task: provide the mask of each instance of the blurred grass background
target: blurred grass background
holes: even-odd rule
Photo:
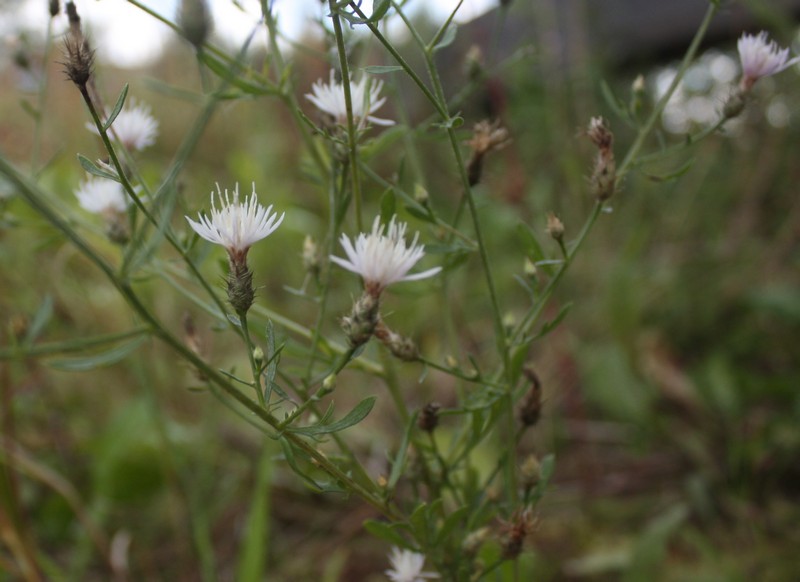
[[[528,362],[538,371],[545,389],[544,421],[524,440],[520,453],[556,453],[556,481],[541,504],[520,570],[538,580],[794,580],[800,570],[799,556],[800,352],[800,208],[798,204],[800,120],[793,105],[777,124],[769,118],[770,105],[797,102],[800,80],[794,69],[761,84],[745,113],[725,132],[629,176],[557,293],[545,318],[573,303],[565,323],[532,349]],[[268,461],[280,451],[198,387],[200,383],[159,345],[148,341],[124,361],[87,372],[63,371],[65,355],[0,361],[4,431],[21,447],[15,457],[5,445],[0,475],[5,500],[15,488],[20,503],[6,517],[31,539],[51,579],[104,580],[110,575],[96,546],[127,558],[131,580],[245,579],[247,539],[263,540],[269,580],[381,580],[387,548],[360,529],[372,511],[352,499],[311,494],[282,464]],[[623,70],[588,61],[557,76],[542,38],[524,39],[533,48],[493,71],[493,57],[464,106],[463,139],[487,112],[500,117],[515,141],[488,160],[478,195],[496,277],[510,317],[521,315],[527,296],[514,277],[522,273],[525,250],[518,225],[530,225],[554,257],[558,249],[544,235],[546,211],[556,211],[573,237],[592,205],[585,185],[593,153],[581,130],[594,114],[609,118],[620,157],[635,133],[615,117],[600,88],[601,77],[625,101],[637,73],[648,79],[644,108],[653,101],[657,77],[671,62],[638,62]],[[261,199],[288,213],[285,227],[250,254],[261,304],[308,326],[314,325],[314,304],[285,290],[302,286],[301,246],[305,234],[324,234],[327,197],[310,173],[307,155],[282,103],[263,98],[231,101],[220,108],[181,177],[183,200],[174,227],[185,232],[182,216],[205,206],[214,183],[255,182]],[[0,202],[0,314],[6,347],[32,337],[43,343],[118,331],[135,325],[122,302],[96,271],[10,191]],[[472,356],[491,366],[491,321],[477,261],[471,258],[451,271],[447,297],[424,284],[396,288],[387,300],[387,318],[418,338],[426,354]],[[176,149],[197,108],[164,90],[164,84],[197,92],[199,80],[190,50],[176,41],[155,66],[142,72],[101,67],[98,82],[110,103],[126,81],[133,95],[151,104],[161,125],[158,143],[141,156],[142,173],[154,184]],[[74,155],[102,156],[97,139],[84,129],[86,116],[78,95],[50,62],[40,181],[71,216],[80,216],[72,193],[83,175]],[[461,192],[443,138],[433,130],[387,131],[370,163],[377,173],[412,189],[422,179],[437,210],[451,216]],[[384,472],[402,429],[380,385],[362,373],[345,373],[334,396],[341,409],[373,392],[381,398],[367,422],[347,432],[374,477]],[[245,365],[238,342],[178,293],[154,277],[137,286],[161,317],[179,331],[185,312],[192,314],[209,359],[221,368]],[[34,123],[20,103],[36,101],[19,81],[24,72],[9,65],[2,72],[0,149],[24,168],[30,159]],[[456,386],[446,377],[399,364],[396,369],[412,409],[433,399],[454,406]],[[412,128],[430,114],[401,78],[386,77],[389,103],[380,116],[406,115]],[[294,75],[299,94],[327,72],[324,40],[295,55]],[[338,271],[323,332],[343,342],[336,320],[359,291],[356,280]],[[461,48],[442,55],[452,95],[466,83]],[[374,45],[360,41],[352,46],[354,62],[384,63]],[[302,342],[280,326],[277,334],[288,341],[284,372],[300,370],[291,355]],[[384,187],[365,179],[367,208],[377,213]],[[216,249],[203,266],[212,281],[221,277],[225,259]],[[0,579],[15,580],[9,552],[0,550]],[[93,239],[111,257],[118,251],[103,240],[99,224]],[[440,309],[444,301],[459,315],[454,328]],[[253,515],[264,515],[260,535],[247,528]],[[438,233],[410,219],[428,241]],[[677,179],[659,179],[692,159]],[[733,41],[713,49],[734,58]],[[663,129],[658,139],[678,142],[682,137]],[[98,525],[95,540],[81,518]],[[498,451],[485,450],[487,468]],[[366,355],[381,359],[374,345]]]

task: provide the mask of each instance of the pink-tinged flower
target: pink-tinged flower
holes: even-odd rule
[[[380,97],[380,93],[383,86],[383,81],[373,81],[364,74],[358,82],[350,81],[350,87],[353,119],[358,129],[365,128],[367,121],[380,125],[386,126],[393,125],[394,121],[375,117],[371,115],[380,108],[386,101],[386,97]],[[343,126],[347,124],[347,114],[343,84],[334,80],[335,71],[331,69],[329,82],[325,83],[320,79],[312,85],[312,92],[305,95],[317,108],[333,117],[336,123]]]
[[[81,184],[79,188],[75,191],[75,195],[81,207],[87,211],[96,214],[120,214],[125,212],[130,204],[130,200],[126,195],[122,186],[119,182],[107,179],[92,176],[88,176]]]
[[[407,223],[398,223],[392,218],[387,229],[380,221],[380,217],[376,217],[371,232],[359,234],[354,245],[346,235],[342,234],[340,241],[348,259],[331,256],[331,260],[346,269],[361,275],[368,292],[377,296],[389,285],[395,282],[417,280],[432,276],[441,271],[441,266],[408,276],[409,271],[424,255],[424,246],[417,244],[419,233],[415,234],[411,244],[407,246],[405,239]]]
[[[285,213],[278,216],[276,212],[272,212],[273,205],[265,208],[258,202],[254,183],[252,194],[245,197],[243,202],[239,202],[238,183],[231,198],[226,190],[222,193],[217,185],[217,198],[220,203],[219,210],[215,205],[214,191],[211,195],[211,209],[210,218],[206,215],[200,215],[198,221],[185,217],[197,234],[210,242],[224,246],[234,262],[243,262],[250,247],[256,242],[268,236],[278,228],[284,219]]]
[[[738,48],[742,69],[741,87],[745,91],[749,90],[760,78],[776,74],[800,61],[800,57],[789,59],[789,48],[782,49],[773,41],[769,41],[767,33],[763,31],[756,35],[743,34],[738,41]]]
[[[137,104],[133,99],[131,102],[122,109],[114,121],[109,131],[110,137],[116,140],[129,150],[135,150],[139,151],[153,144],[158,134],[158,121],[152,116],[150,107],[143,104]],[[86,128],[98,135],[97,129],[93,123],[87,123]]]
[[[392,567],[385,572],[392,582],[424,582],[425,579],[433,579],[440,578],[439,574],[432,572],[423,572],[422,569],[424,565],[425,558],[423,554],[418,553],[393,547],[389,558]]]

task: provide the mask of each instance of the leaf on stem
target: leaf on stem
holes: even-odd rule
[[[327,418],[325,418],[318,424],[306,427],[286,427],[288,432],[310,436],[315,436],[325,434],[329,434],[341,431],[361,422],[371,411],[376,401],[376,397],[372,396],[363,400],[359,403],[344,417],[338,421],[326,424]],[[329,417],[328,413],[325,417]]]
[[[129,85],[126,83],[123,88],[119,97],[114,107],[108,117],[106,121],[103,125],[103,131],[108,131],[108,130],[116,119],[123,107],[129,90]]]

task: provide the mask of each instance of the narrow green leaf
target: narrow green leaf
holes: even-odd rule
[[[391,5],[391,0],[379,0],[377,3],[373,1],[373,12],[370,18],[370,22],[374,23],[383,18],[388,11]]]
[[[79,358],[74,358],[63,360],[54,360],[47,362],[51,367],[66,371],[86,371],[99,367],[108,366],[119,362],[136,350],[147,338],[144,335],[111,349],[90,356]]]
[[[86,172],[95,176],[120,182],[119,177],[114,173],[109,172],[100,168],[85,156],[78,154],[77,156],[80,164]]]
[[[435,52],[450,45],[454,40],[456,36],[457,32],[457,27],[455,23],[451,22],[444,34],[442,36],[440,40],[433,48],[433,52]]]
[[[266,372],[265,401],[269,403],[275,380],[277,372],[277,354],[275,350],[274,327],[272,321],[268,319],[265,332],[267,343],[267,354],[268,362],[266,366]]]
[[[256,482],[253,488],[252,497],[247,519],[248,523],[239,555],[239,565],[236,580],[244,582],[258,582],[263,580],[268,552],[270,500],[270,485],[273,460],[272,444],[265,438],[259,463]]]
[[[396,485],[404,470],[406,461],[408,448],[410,440],[410,435],[416,426],[418,413],[416,411],[409,420],[401,442],[394,460],[392,464],[392,468],[387,485],[387,490],[392,491]]]
[[[124,105],[129,89],[129,85],[126,83],[123,88],[119,97],[115,105],[103,126],[103,130],[107,132],[121,111]]]
[[[421,210],[419,208],[407,204],[404,207],[407,212],[416,218],[423,221],[431,223],[435,223],[435,221],[430,215],[427,211]]]
[[[561,322],[567,315],[573,304],[572,302],[571,302],[564,305],[553,320],[544,323],[538,334],[536,335],[536,339],[541,338],[545,336],[558,327]]]
[[[286,431],[311,436],[334,433],[343,430],[361,422],[369,413],[372,409],[376,401],[376,397],[372,396],[363,400],[358,404],[344,417],[338,421],[328,424],[321,423],[307,427],[288,427]]]
[[[36,341],[53,315],[53,300],[51,295],[47,294],[42,301],[28,328],[24,342],[29,345]]]
[[[622,119],[629,120],[630,116],[625,103],[614,94],[611,88],[604,79],[601,83],[601,92],[607,104],[613,111],[616,115]]]
[[[446,542],[450,538],[453,531],[464,520],[468,513],[470,508],[466,506],[464,506],[457,509],[447,516],[444,521],[436,536],[435,545],[438,546]]]
[[[528,224],[520,223],[517,228],[517,233],[528,254],[532,257],[532,262],[538,266],[541,264],[545,272],[549,275],[553,275],[554,268],[547,263],[543,263],[547,258],[532,228]]]
[[[361,68],[363,71],[370,74],[384,74],[401,71],[403,70],[403,67],[398,65],[372,65]]]
[[[675,180],[687,173],[694,163],[694,159],[690,159],[680,167],[668,173],[656,175],[657,174],[642,173],[650,180],[657,182],[666,182]]]
[[[370,534],[391,544],[402,548],[413,549],[413,546],[397,531],[400,527],[396,524],[391,524],[371,519],[364,521],[364,527]]]
[[[381,197],[380,204],[381,211],[380,212],[380,219],[382,224],[387,225],[396,213],[396,198],[392,189],[390,188],[385,191]]]
[[[321,486],[313,479],[304,472],[299,466],[295,457],[293,447],[286,438],[280,437],[279,441],[283,450],[284,456],[283,457],[295,473],[299,476],[316,492],[321,492],[322,490]]]

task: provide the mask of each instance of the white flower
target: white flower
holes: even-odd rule
[[[782,49],[773,41],[768,41],[768,34],[763,30],[756,36],[743,34],[738,41],[738,48],[743,74],[741,83],[743,90],[749,90],[758,79],[775,74],[800,61],[800,56],[789,60],[789,48]]]
[[[370,234],[359,233],[354,246],[346,235],[342,234],[340,241],[348,260],[331,255],[331,260],[344,268],[361,275],[367,289],[378,294],[387,286],[395,282],[417,280],[429,277],[439,272],[442,267],[436,267],[420,273],[408,275],[409,270],[424,256],[424,246],[416,244],[420,233],[416,233],[410,245],[406,245],[405,237],[407,223],[397,223],[394,216],[388,226],[388,232],[384,235],[385,226],[380,223],[380,217],[376,217]]]
[[[371,115],[385,103],[386,98],[379,95],[383,85],[383,81],[373,81],[364,74],[359,82],[350,82],[352,110],[355,125],[360,129],[364,127],[368,121],[380,125],[386,126],[393,125],[394,121],[375,117]],[[312,93],[304,95],[318,108],[333,117],[338,124],[347,125],[347,112],[343,85],[334,79],[335,71],[331,69],[329,82],[325,83],[320,79],[312,85]]]
[[[285,213],[278,217],[277,212],[272,212],[272,205],[266,208],[258,202],[254,183],[252,194],[239,203],[238,183],[231,199],[226,188],[223,194],[217,184],[217,197],[221,206],[219,210],[215,207],[214,192],[211,193],[211,217],[200,215],[198,223],[186,216],[187,220],[198,235],[213,243],[223,245],[233,258],[243,258],[254,243],[268,236],[277,229],[284,219]]]
[[[110,136],[118,141],[129,150],[141,150],[153,144],[158,133],[158,122],[151,114],[149,106],[142,104],[136,104],[133,99],[131,102],[122,109],[114,121],[109,132]],[[93,123],[87,123],[85,127],[96,134],[100,134]]]
[[[89,212],[97,214],[122,213],[126,211],[130,203],[121,184],[112,180],[92,176],[88,176],[75,192],[79,205]]]
[[[389,557],[392,568],[384,571],[393,582],[424,582],[425,579],[433,579],[441,577],[437,574],[432,572],[422,572],[425,559],[425,555],[407,550],[401,550],[394,546]]]

